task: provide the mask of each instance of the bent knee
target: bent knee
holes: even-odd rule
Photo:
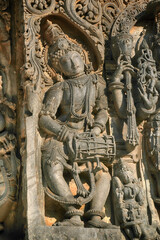
[[[62,164],[60,162],[56,161],[56,162],[51,163],[53,164],[45,164],[43,167],[43,173],[46,174],[46,173],[50,175],[57,174],[58,174],[58,175],[63,173],[64,168]]]
[[[99,171],[98,173],[97,171],[96,177],[95,175],[96,181],[101,180],[99,179],[109,182],[107,181],[111,181],[111,176],[109,172],[107,172]]]

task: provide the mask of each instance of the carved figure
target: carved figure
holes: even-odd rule
[[[159,134],[159,130],[160,120],[159,115],[160,115],[159,111],[159,107],[160,101],[159,102],[160,85],[159,68],[160,46],[159,42],[160,36],[160,11],[159,7],[160,1],[159,0],[155,1],[151,1],[148,6],[148,10],[150,9],[154,10],[154,14],[156,26],[156,30],[157,30],[156,34],[153,38],[153,43],[151,40],[149,43],[151,46],[150,55],[147,54],[146,56],[150,56],[151,55],[150,59],[152,60],[152,67],[150,67],[150,71],[149,73],[150,77],[147,79],[155,79],[151,81],[153,82],[151,90],[151,92],[149,87],[148,92],[149,95],[149,91],[152,99],[147,98],[150,105],[150,109],[147,105],[141,110],[145,113],[147,121],[145,124],[145,133],[144,137],[147,156],[147,163],[149,171],[149,174],[150,180],[152,184],[152,195],[155,203],[160,204],[160,177],[159,179],[160,173],[160,153]],[[148,74],[148,72],[144,70],[145,74]],[[148,61],[150,64],[151,65],[151,61]],[[145,95],[147,95],[147,89]]]
[[[110,91],[112,91],[115,108],[117,112],[118,116],[126,121],[127,125],[127,131],[126,140],[125,138],[127,148],[129,151],[135,147],[139,142],[139,136],[137,128],[136,119],[136,110],[133,98],[132,81],[132,77],[135,72],[135,70],[132,64],[131,63],[131,55],[133,47],[133,39],[131,35],[122,33],[120,35],[116,37],[116,44],[119,45],[112,50],[115,51],[119,52],[119,55],[117,63],[117,69],[114,74],[112,80],[112,81],[109,86]]]
[[[129,239],[157,239],[159,230],[158,222],[152,222],[152,226],[149,222],[147,210],[147,202],[145,196],[145,190],[142,183],[141,179],[135,179],[132,170],[123,163],[124,162],[119,161],[119,163],[115,165],[115,175],[113,178],[113,194],[114,202],[115,216],[117,220],[120,225],[125,231]]]
[[[143,33],[137,45],[141,44],[140,48],[138,49],[134,61],[137,57],[138,68],[135,68],[131,63],[131,55],[133,48],[133,37],[129,34],[123,32],[116,37],[115,45],[113,41],[113,53],[115,57],[118,55],[117,68],[112,78],[112,82],[108,85],[112,92],[114,104],[118,117],[124,120],[127,126],[127,130],[124,137],[127,152],[126,150],[122,155],[124,157],[122,161],[126,161],[125,158],[131,163],[133,169],[137,170],[135,167],[135,162],[141,161],[141,155],[138,156],[138,147],[144,151],[143,145],[141,145],[141,138],[137,128],[138,124],[147,119],[153,114],[154,114],[157,107],[158,97],[158,92],[156,88],[157,82],[157,74],[156,65],[146,41],[142,40],[144,36]],[[115,214],[118,222],[125,231],[130,239],[154,239],[158,236],[159,230],[158,221],[159,221],[157,212],[150,196],[150,188],[146,188],[142,184],[142,182],[138,180],[138,174],[136,171],[134,178],[130,169],[125,168],[120,162],[115,174],[118,178],[113,178],[113,190]],[[148,171],[145,158],[143,155],[143,163],[145,167],[144,181],[146,185]],[[145,146],[151,150],[151,143],[149,143]],[[158,134],[154,134],[154,140],[157,140]],[[150,225],[150,219],[152,219],[152,223]],[[143,202],[139,200],[143,198]],[[145,210],[148,208],[148,212]]]
[[[23,158],[24,168],[26,167],[25,186],[33,186],[27,189],[27,212],[28,238],[52,238],[57,229],[44,226],[58,219],[54,226],[83,226],[105,228],[114,227],[102,221],[104,215],[102,210],[109,193],[111,177],[108,171],[108,163],[113,176],[113,202],[107,202],[111,210],[111,219],[115,219],[117,225],[121,226],[121,231],[96,231],[92,232],[102,233],[102,238],[115,238],[115,232],[120,240],[122,231],[127,239],[159,239],[159,230],[160,178],[160,157],[159,136],[160,126],[159,101],[160,83],[159,79],[160,61],[160,40],[160,0],[101,0],[79,0],[75,1],[69,0],[59,1],[25,0],[18,10],[14,25],[18,25],[19,15],[22,7],[24,11],[24,25],[22,30],[17,28],[16,35],[20,36],[12,46],[17,46],[17,55],[12,51],[18,65],[16,68],[17,74],[23,58],[24,60],[23,71],[21,83],[17,80],[18,89],[23,86],[24,94],[20,91],[18,95],[22,104],[21,110],[26,121],[21,120],[21,124],[25,126],[17,131],[22,133],[19,147],[24,146]],[[46,211],[44,215],[44,207],[42,186],[48,196],[63,206],[65,213],[63,218],[61,210],[56,212],[59,216],[53,215],[48,206],[52,199],[46,198]],[[102,78],[97,74],[93,74],[93,69],[89,68],[91,61],[96,73],[103,72],[109,84],[109,109],[107,104],[105,84]],[[59,234],[72,239],[68,228],[64,228]],[[115,146],[113,137],[105,133],[106,122],[109,134],[113,134],[116,140],[117,153],[115,157]],[[42,152],[42,179],[40,168],[40,151]],[[24,45],[19,51],[18,44],[24,40]],[[55,23],[45,25],[46,19],[49,19]],[[41,109],[41,99],[45,91],[46,92]],[[153,24],[154,12],[157,25]],[[32,150],[30,146],[30,137],[33,141]],[[24,52],[20,58],[18,58],[24,46]],[[153,36],[157,26],[157,36]],[[27,144],[26,149],[23,144],[25,139]],[[14,27],[11,32],[14,40]],[[85,234],[91,232],[84,229]],[[81,234],[81,232],[76,229],[76,233]],[[34,198],[34,205],[30,204]],[[108,110],[110,115],[108,123]],[[39,120],[39,133],[37,130]],[[151,42],[155,37],[155,43]],[[52,76],[54,83],[52,87]]]
[[[112,161],[115,153],[114,146],[114,141],[111,136],[99,135],[105,131],[105,126],[108,119],[107,108],[107,99],[105,93],[106,86],[104,80],[99,76],[95,74],[91,75],[85,73],[86,66],[84,62],[82,49],[76,44],[69,40],[58,26],[51,25],[48,32],[50,37],[53,36],[53,41],[48,50],[50,65],[58,72],[62,74],[64,81],[54,84],[47,92],[44,99],[42,110],[40,114],[39,125],[46,135],[45,143],[42,149],[42,163],[43,173],[47,187],[46,190],[49,195],[60,203],[66,209],[65,219],[61,222],[57,222],[56,225],[69,225],[82,226],[85,224],[80,220],[83,213],[80,209],[81,205],[90,202],[90,209],[84,215],[87,223],[86,226],[91,227],[107,228],[112,226],[102,221],[105,215],[102,211],[110,190],[110,184],[111,178],[107,168],[103,163],[99,161],[99,156],[107,161]],[[77,188],[77,195],[73,196],[64,176],[66,170],[71,173],[75,181]],[[81,174],[85,172],[88,173],[90,184],[90,189],[85,189],[81,181]]]

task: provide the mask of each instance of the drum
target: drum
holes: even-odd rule
[[[116,147],[114,137],[109,135],[105,135],[98,137],[94,136],[93,134],[89,132],[85,132],[80,134],[74,138],[74,145],[75,155],[76,153],[75,161],[80,161],[80,162],[89,160],[96,161],[96,158],[100,158],[101,160],[102,161],[113,162],[114,159],[116,154]]]

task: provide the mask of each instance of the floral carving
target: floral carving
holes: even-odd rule
[[[29,11],[34,13],[37,14],[43,14],[47,13],[53,9],[54,8],[55,2],[54,0],[26,0],[26,4]]]
[[[64,1],[62,0],[56,0],[55,11],[55,12],[59,13],[57,12],[63,12],[61,13],[65,12],[64,7]]]
[[[96,23],[100,21],[101,19],[101,7],[99,2],[94,0],[80,0],[77,2],[76,11],[80,17],[82,17],[88,21],[92,23]]]
[[[111,35],[114,37],[119,32],[124,32],[128,33],[131,28],[137,21],[140,16],[142,16],[143,12],[144,14],[147,7],[147,2],[148,4],[149,0],[145,0],[143,1],[139,1],[132,3],[134,4],[129,4],[127,8],[119,15],[115,22],[113,26]]]
[[[72,21],[73,21],[85,31],[90,38],[91,41],[96,47],[98,55],[98,64],[101,69],[103,61],[104,57],[104,38],[102,33],[101,24],[101,18],[102,10],[100,2],[91,0],[87,1],[80,1],[66,0],[65,3],[65,9],[66,13]],[[90,13],[92,12],[93,14]]]
[[[102,5],[102,27],[105,34],[106,32],[106,35],[109,35],[111,28],[115,19],[118,15],[124,8],[123,2],[120,0],[116,0],[112,1],[107,1],[107,2],[105,1]]]
[[[42,10],[46,9],[50,6],[51,2],[51,0],[32,0],[31,2],[31,6],[36,9]]]

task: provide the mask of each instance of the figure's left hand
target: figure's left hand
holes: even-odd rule
[[[93,133],[93,135],[99,136],[100,132],[101,134],[101,129],[98,127],[93,127],[95,128],[91,129],[91,133]]]

